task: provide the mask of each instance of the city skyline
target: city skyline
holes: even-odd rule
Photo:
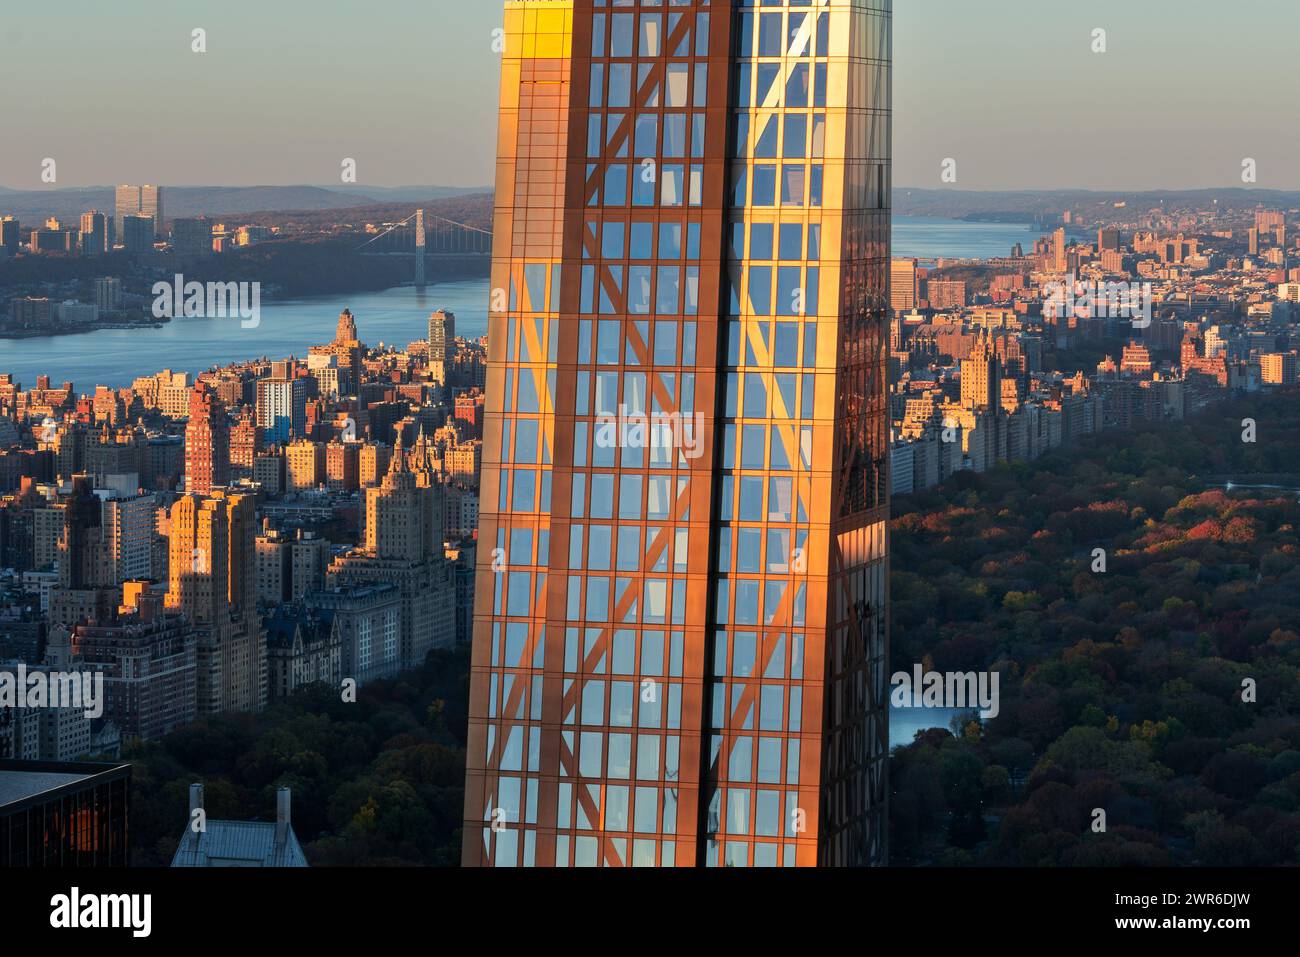
[[[89,0],[71,0],[83,30],[68,31],[33,5],[6,11],[0,80],[16,90],[52,49],[64,51],[69,71],[45,78],[41,98],[14,98],[5,117],[16,148],[0,158],[0,186],[41,190],[41,160],[59,160],[59,185],[82,187],[130,182],[229,185],[339,184],[340,162],[357,159],[359,186],[439,185],[481,187],[495,155],[495,108],[500,64],[492,33],[501,26],[500,4],[390,0],[391,13],[412,28],[392,31],[391,20],[346,18],[345,4],[284,2],[271,11],[223,4],[176,5],[152,0],[140,4],[152,25],[147,32]],[[985,7],[952,0],[899,4],[895,12],[896,183],[901,187],[939,187],[942,160],[958,160],[957,189],[1183,189],[1239,186],[1242,159],[1257,160],[1259,188],[1300,189],[1300,173],[1289,160],[1300,151],[1300,129],[1279,120],[1274,91],[1286,89],[1289,39],[1300,25],[1300,8],[1253,0],[1228,6],[1206,0],[1161,0],[1140,4],[1101,0],[1084,9],[1058,8],[1028,0],[1002,0],[996,18]],[[1222,75],[1224,49],[1251,50],[1246,82],[1194,82],[1201,63]],[[111,72],[88,78],[81,67],[102,43],[122,52]],[[187,132],[160,147],[153,135],[161,120]],[[254,147],[231,165],[229,130]],[[191,53],[191,30],[206,29],[208,53]],[[360,58],[386,64],[380,69],[338,70]],[[1106,53],[1094,53],[1092,32],[1106,29]],[[455,149],[448,149],[443,130],[456,130]],[[167,85],[153,83],[157,69],[167,70]],[[125,108],[132,101],[153,104],[154,109]]]
[[[229,1],[158,7],[141,28],[70,0],[82,14],[65,71],[0,57],[0,79],[44,80],[44,128],[91,134],[68,110],[98,103],[108,165],[137,166],[95,192],[0,189],[0,865],[330,867],[899,867],[947,869],[995,908],[1007,894],[977,868],[1041,869],[1280,867],[1300,861],[1300,196],[1267,189],[1278,155],[1298,134],[1267,122],[1285,18],[1250,24],[1251,0],[1187,24],[1162,0],[1137,7],[899,0],[486,0],[483,7],[395,0],[386,17],[341,0],[283,3],[258,21]],[[356,185],[225,192],[167,185],[167,168],[236,177],[317,161],[350,136],[371,145]],[[497,179],[495,196],[366,186],[366,175],[441,168],[443,160]],[[1164,191],[1029,189],[1036,175],[1137,176],[1162,162]],[[1259,188],[1175,189],[1242,150]],[[0,25],[0,39],[39,49],[58,33],[58,18],[22,16]],[[1236,43],[1251,71],[1205,85],[1213,41]],[[422,67],[466,120],[410,112],[429,84],[408,82]],[[201,64],[165,48],[177,25],[208,19]],[[456,42],[457,25],[503,23],[502,56]],[[255,22],[265,71],[221,45]],[[107,66],[79,100],[60,93],[90,62]],[[235,133],[213,103],[256,98]],[[1119,103],[1128,112],[1077,140],[1066,134]],[[22,153],[33,106],[25,96],[12,131]],[[301,126],[267,121],[307,97]],[[935,181],[892,188],[902,166]],[[134,125],[165,115],[164,143]],[[120,95],[144,76],[156,99]],[[973,188],[1007,174],[1017,190]],[[417,34],[440,12],[436,44]]]

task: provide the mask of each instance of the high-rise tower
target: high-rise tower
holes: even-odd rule
[[[164,237],[163,206],[163,187],[149,185],[140,186],[126,185],[118,185],[115,191],[115,215],[116,237],[119,244],[125,244],[126,228],[126,217],[139,216],[151,218],[153,226],[153,240]]]
[[[97,210],[91,210],[82,214],[80,221],[80,235],[83,254],[87,256],[99,256],[109,251],[107,216]]]
[[[211,497],[188,494],[177,499],[170,510],[169,561],[169,587],[165,599],[166,607],[182,611],[197,628],[198,710],[199,715],[259,710],[267,703],[266,638],[257,606],[256,560],[255,555],[256,517],[255,497],[216,489]]]
[[[876,864],[886,860],[887,674],[887,365],[889,290],[890,0],[628,0],[511,0],[506,13],[463,860],[466,865],[767,866]]]
[[[339,345],[345,345],[357,342],[358,334],[355,319],[349,309],[344,309],[341,313],[336,328],[336,338],[335,343]]]
[[[356,321],[351,311],[345,308],[339,316],[335,341],[329,345],[311,347],[310,352],[314,355],[332,355],[337,357],[338,375],[338,388],[341,395],[355,395],[359,392],[362,375],[362,358],[365,352],[365,346],[359,341]]]
[[[961,361],[961,403],[964,408],[972,410],[996,410],[1001,404],[1000,366],[995,342],[986,330],[976,342],[969,357]]]
[[[455,314],[444,310],[432,312],[429,318],[427,343],[430,362],[448,362],[455,354]]]
[[[428,448],[422,432],[410,457],[404,449],[399,429],[388,472],[380,486],[365,489],[364,546],[335,559],[328,571],[331,585],[353,586],[392,583],[398,585],[401,601],[400,633],[391,637],[398,644],[401,666],[408,669],[422,666],[430,650],[454,645],[455,586],[444,550],[443,525],[444,504],[442,487],[434,482],[427,463]]]
[[[306,421],[307,381],[303,378],[286,376],[275,376],[258,380],[256,388],[256,425],[262,429],[267,442],[287,442],[293,437],[302,435]]]
[[[224,404],[207,382],[198,382],[191,393],[185,437],[185,488],[188,493],[209,494],[215,488],[230,485],[230,427]]]
[[[377,558],[415,562],[442,556],[443,544],[440,509],[442,505],[440,489],[434,489],[428,481],[421,481],[422,475],[427,476],[427,465],[420,463],[415,470],[408,466],[407,455],[403,450],[399,431],[397,445],[390,462],[390,469],[379,487],[366,489],[364,547]],[[416,451],[423,452],[425,441],[422,431]]]

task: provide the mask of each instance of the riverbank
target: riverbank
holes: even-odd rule
[[[110,330],[129,330],[160,329],[171,320],[161,319],[146,322],[130,323],[119,322],[109,323],[99,323],[73,328],[61,328],[34,330],[7,330],[0,328],[0,340],[19,340],[81,335]]]
[[[429,314],[441,308],[456,314],[456,334],[469,338],[486,336],[491,283],[486,279],[432,283],[421,290],[408,285],[374,292],[263,300],[260,306],[260,322],[256,328],[245,328],[239,320],[177,317],[161,325],[134,324],[124,328],[100,328],[78,335],[39,335],[16,339],[0,346],[0,369],[28,388],[42,374],[57,382],[71,381],[79,392],[91,393],[98,384],[117,389],[130,385],[133,380],[168,369],[193,375],[210,368],[260,358],[306,357],[310,346],[334,341],[339,313],[347,307],[355,316],[362,341],[373,347],[382,344],[400,346],[427,338]]]

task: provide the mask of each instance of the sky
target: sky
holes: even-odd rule
[[[490,186],[495,149],[499,58],[492,50],[492,32],[502,21],[497,0],[61,0],[4,0],[0,29],[0,187],[39,190],[42,160],[55,158],[59,187],[151,182],[169,185],[339,184],[342,160],[357,160],[357,185]],[[894,185],[938,188],[943,160],[956,159],[957,189],[1177,189],[1240,186],[1242,159],[1256,160],[1259,187],[1300,189],[1300,109],[1294,64],[1300,2],[1285,0],[894,0]],[[207,53],[191,52],[193,29],[206,30]],[[1105,29],[1106,53],[1093,53],[1093,30]]]

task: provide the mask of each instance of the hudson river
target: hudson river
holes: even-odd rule
[[[474,338],[486,334],[488,283],[487,279],[433,284],[421,292],[410,286],[334,297],[274,301],[262,300],[260,327],[245,330],[237,319],[175,319],[158,329],[100,330],[77,335],[0,341],[0,373],[10,373],[27,388],[33,386],[38,375],[47,373],[54,384],[71,380],[79,391],[92,392],[95,386],[126,387],[133,379],[166,369],[198,373],[210,367],[260,357],[306,356],[308,346],[332,341],[339,312],[346,307],[354,313],[362,341],[374,346],[380,342],[402,346],[427,335],[427,314],[442,307],[457,314],[457,334]],[[1026,224],[995,224],[915,217],[895,218],[893,256],[991,257],[1008,255],[1014,242],[1029,248],[1038,234]]]

